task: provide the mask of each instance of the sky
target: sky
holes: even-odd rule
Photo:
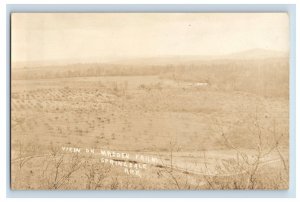
[[[287,13],[13,13],[11,17],[11,52],[12,62],[55,61],[94,62],[105,62],[121,58],[152,57],[196,55],[222,55],[254,49],[261,49],[288,52],[289,48],[289,18]]]

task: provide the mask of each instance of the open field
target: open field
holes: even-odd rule
[[[13,189],[287,189],[289,182],[289,130],[288,65],[285,59],[272,59],[260,61],[236,61],[204,62],[198,65],[155,67],[123,68],[119,65],[106,70],[102,66],[83,64],[74,67],[68,66],[64,68],[32,68],[12,69],[11,98],[11,185]],[[140,164],[146,168],[131,169],[132,173],[124,171],[127,167],[116,162]],[[105,157],[101,151],[113,151],[126,154],[130,158],[124,158],[110,154]],[[148,163],[144,157],[156,160]],[[103,158],[110,159],[105,164]]]

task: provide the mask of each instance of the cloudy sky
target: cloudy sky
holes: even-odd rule
[[[129,14],[123,13],[110,14],[106,13],[99,14],[93,13],[33,13],[29,14],[23,13],[12,13],[11,35],[12,61],[17,62],[44,61],[70,61],[79,62],[108,61],[120,58],[149,57],[185,55],[221,55],[258,48],[285,52],[289,50],[289,20],[287,13],[243,13],[228,14],[222,13],[184,13],[169,14],[163,13],[133,13]]]

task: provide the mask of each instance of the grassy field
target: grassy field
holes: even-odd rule
[[[74,66],[12,69],[11,98],[11,188],[16,189],[287,189],[289,184],[289,93],[288,62],[283,59],[256,61],[229,61],[205,62],[184,66],[167,66],[123,67],[118,65],[107,68],[96,64],[82,64]],[[128,154],[131,158],[108,157],[116,162],[139,164],[145,164],[146,168],[134,169],[138,174],[124,172],[125,167],[102,162],[101,150],[121,152]],[[62,148],[95,149],[95,153],[67,151]],[[158,160],[153,163],[147,163],[137,156],[150,156]]]

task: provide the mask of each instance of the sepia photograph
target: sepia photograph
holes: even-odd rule
[[[284,12],[256,13],[79,13],[15,13],[10,14],[11,62],[10,77],[10,186],[12,190],[285,190],[289,189],[289,134],[290,32],[289,14]]]

